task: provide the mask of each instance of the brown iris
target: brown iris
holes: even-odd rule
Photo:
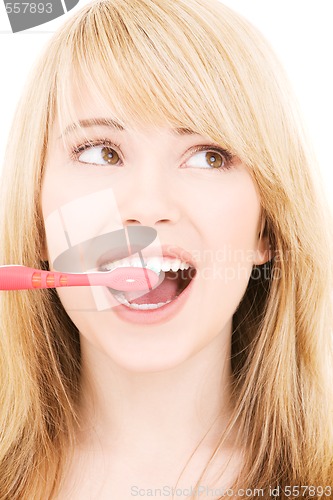
[[[104,147],[102,150],[102,158],[110,164],[116,164],[119,160],[119,156],[115,150],[109,147]]]
[[[205,157],[211,167],[218,168],[224,165],[224,159],[219,153],[210,151],[206,153]]]

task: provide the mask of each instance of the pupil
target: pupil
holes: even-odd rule
[[[218,154],[206,153],[206,158],[210,165],[211,166],[217,168],[219,168],[224,162],[221,156],[221,155]]]
[[[109,164],[113,164],[117,163],[118,159],[117,157],[118,157],[117,153],[111,148],[106,148],[105,146],[102,150],[102,155],[104,160],[108,162]]]

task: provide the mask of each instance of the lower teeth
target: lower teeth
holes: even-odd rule
[[[129,303],[125,298],[120,295],[116,295],[118,296],[115,296],[118,301],[124,305],[132,309],[142,310],[155,309],[159,308],[171,302],[173,300],[167,300],[169,301],[155,304],[141,304]]]

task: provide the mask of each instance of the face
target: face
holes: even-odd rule
[[[54,258],[59,252],[59,240],[65,236],[57,234],[56,225],[49,224],[51,214],[73,202],[76,209],[71,212],[73,234],[79,228],[87,241],[108,230],[134,226],[148,226],[156,230],[159,243],[164,249],[177,247],[185,261],[189,258],[197,272],[190,285],[177,299],[159,310],[134,312],[125,306],[113,306],[102,310],[96,307],[74,309],[72,300],[85,301],[89,287],[58,288],[57,292],[68,314],[79,329],[82,347],[87,350],[96,349],[117,364],[129,370],[147,371],[171,368],[183,362],[208,345],[220,335],[225,343],[230,340],[232,317],[245,292],[253,265],[266,262],[268,258],[266,241],[258,240],[260,228],[260,198],[248,169],[237,157],[231,158],[208,138],[197,134],[178,135],[168,128],[153,130],[141,127],[139,134],[127,129],[121,130],[102,124],[83,128],[90,143],[83,148],[87,138],[69,131],[67,137],[70,145],[67,150],[59,136],[64,132],[55,121],[49,145],[42,189],[41,203],[46,230],[46,245],[44,258],[48,260],[52,269]],[[96,104],[87,96],[89,107],[77,104],[78,119],[107,118],[106,108]],[[110,292],[103,286],[103,291],[110,297]]]

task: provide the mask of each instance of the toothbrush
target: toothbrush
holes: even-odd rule
[[[38,289],[78,286],[105,286],[120,291],[129,291],[133,290],[137,291],[149,289],[150,290],[156,285],[159,280],[159,275],[150,269],[142,267],[122,267],[116,268],[110,271],[90,273],[85,274],[77,273],[78,274],[45,271],[36,269],[21,265],[5,265],[0,267],[0,290],[13,290]]]

